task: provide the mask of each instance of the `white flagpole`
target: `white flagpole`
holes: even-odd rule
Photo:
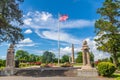
[[[60,16],[58,12],[58,65],[60,65],[60,25],[59,20]]]

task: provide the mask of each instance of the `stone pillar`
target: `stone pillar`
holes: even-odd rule
[[[15,65],[14,56],[14,45],[12,44],[10,44],[10,46],[7,51],[6,62],[6,67],[4,71],[4,75],[14,75],[14,69]]]
[[[82,56],[83,62],[84,67],[86,64],[86,54],[83,50],[82,54],[83,58]]]
[[[87,44],[87,41],[84,41],[83,43],[82,50],[82,54],[83,58],[82,56],[83,60],[83,64],[84,68],[89,68],[87,67],[91,68],[90,57],[89,49],[90,49]]]
[[[91,53],[87,52],[87,65],[90,66],[91,66],[90,59],[90,54]]]
[[[74,44],[72,44],[72,63],[74,63]]]
[[[6,68],[14,68],[15,63],[14,58],[14,45],[12,43],[7,51],[6,64]]]

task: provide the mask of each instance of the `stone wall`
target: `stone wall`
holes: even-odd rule
[[[17,71],[15,75],[20,76],[32,76],[45,77],[60,76],[75,77],[76,77],[84,76],[91,77],[89,76],[94,77],[98,76],[98,73],[96,69],[92,69],[88,70],[84,69],[86,70],[74,68],[55,68],[57,69],[51,68],[42,68],[40,69],[22,69]]]
[[[10,76],[11,73],[15,73],[12,75],[21,76],[25,76],[40,77],[47,77],[60,76],[75,77],[85,76],[88,77],[94,77],[98,76],[97,70],[96,69],[86,70],[87,69],[84,70],[76,68],[28,68],[24,69],[16,69],[13,71],[0,71],[0,75],[3,75]]]

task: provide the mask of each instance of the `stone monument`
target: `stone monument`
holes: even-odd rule
[[[14,68],[15,63],[14,58],[14,45],[12,44],[11,43],[7,51],[7,53],[6,64],[6,68]]]
[[[14,68],[15,64],[14,57],[14,45],[12,44],[11,43],[7,51],[6,62],[6,67],[4,71],[4,75],[9,75],[7,76],[12,75],[14,74]]]
[[[84,41],[82,47],[82,51],[83,61],[83,65],[80,70],[79,68],[77,72],[78,74],[76,75],[80,76],[91,77],[97,77],[98,76],[98,72],[97,72],[96,68],[92,68],[91,65],[90,60],[90,56],[89,49],[90,49],[87,44],[87,41]]]
[[[74,63],[74,44],[72,44],[72,63]]]
[[[83,43],[82,50],[83,62],[83,67],[81,68],[88,68],[86,69],[91,68],[92,68],[91,65],[90,60],[90,56],[89,49],[90,49],[87,44],[87,41],[84,41]]]

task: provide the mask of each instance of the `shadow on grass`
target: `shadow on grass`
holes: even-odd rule
[[[115,73],[110,77],[114,78],[118,78],[119,77],[120,79],[120,74],[119,73]]]
[[[113,78],[115,80],[120,80],[120,73],[115,73],[109,77],[107,78]]]
[[[109,76],[98,76],[101,77],[107,78],[115,80],[120,80],[120,73],[114,73],[113,75]]]

